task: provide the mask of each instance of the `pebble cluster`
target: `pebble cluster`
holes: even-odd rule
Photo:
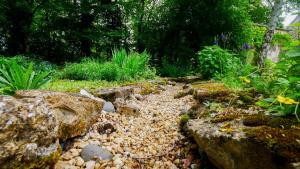
[[[102,112],[99,122],[84,136],[80,138],[76,138],[71,148],[63,153],[60,160],[56,165],[56,169],[77,169],[81,168],[94,169],[130,169],[134,168],[153,169],[170,169],[183,168],[185,157],[183,146],[185,143],[184,138],[179,131],[179,114],[191,107],[193,101],[192,96],[188,96],[178,99],[173,99],[182,86],[169,86],[159,94],[151,94],[146,96],[141,100],[134,100],[141,108],[139,117],[134,116],[122,115],[118,113],[114,113]],[[83,148],[90,144],[96,145],[108,151],[112,154],[112,159],[108,160],[99,159],[92,159],[88,161],[84,161],[81,154]],[[107,124],[111,125],[110,132],[99,131],[99,127]]]

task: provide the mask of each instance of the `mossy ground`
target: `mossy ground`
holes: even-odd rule
[[[83,81],[65,80],[55,80],[46,85],[43,89],[47,90],[63,92],[78,93],[81,89],[85,89],[89,91],[93,91],[97,89],[109,87],[114,87],[122,85],[124,83],[116,82],[98,81]]]
[[[145,94],[153,92],[157,93],[157,90],[154,89],[154,85],[151,83],[146,81],[128,82],[117,82],[97,81],[85,81],[65,80],[56,80],[49,83],[45,86],[43,88],[44,90],[48,90],[62,92],[77,93],[82,89],[88,90],[88,91],[92,92],[102,88],[106,88],[124,86],[128,86],[132,85],[134,86],[141,87],[144,91]]]

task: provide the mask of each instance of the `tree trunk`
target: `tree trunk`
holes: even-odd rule
[[[271,47],[271,43],[276,27],[277,21],[278,23],[279,18],[282,13],[282,8],[284,4],[284,0],[275,0],[274,5],[272,8],[272,13],[269,24],[268,23],[267,31],[264,38],[264,42],[262,48],[259,58],[258,62],[258,66],[261,68],[263,68],[265,63],[265,59],[266,59],[269,53]]]
[[[145,0],[141,0],[141,6],[140,10],[141,9],[140,13],[137,13],[140,15],[138,19],[137,30],[137,42],[136,46],[138,51],[141,52],[145,49],[144,48],[142,42],[142,36],[141,36],[143,32],[143,24],[145,9]]]
[[[90,31],[93,27],[93,22],[95,18],[96,17],[92,14],[90,14],[90,11],[91,5],[89,1],[82,1],[81,8],[81,13],[79,27],[81,35],[80,36],[80,45],[81,43],[80,50],[82,51],[80,51],[83,56],[89,56],[91,55],[92,39],[88,37],[90,36]]]

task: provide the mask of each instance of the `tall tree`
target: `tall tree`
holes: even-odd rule
[[[7,50],[8,54],[13,55],[25,53],[29,51],[28,41],[34,16],[37,11],[47,0],[2,0],[0,10],[1,8],[1,14],[4,18],[0,24],[3,26],[2,31],[3,31],[3,35],[7,43]]]
[[[272,5],[272,12],[269,23],[268,24],[267,31],[264,38],[264,44],[263,42],[261,53],[258,62],[258,66],[262,68],[263,66],[264,68],[264,62],[267,57],[271,47],[272,38],[274,34],[279,18],[282,13],[282,9],[285,2],[284,0],[275,0],[275,2],[273,3],[269,1],[270,5]]]
[[[294,9],[299,10],[299,6],[300,2],[299,0],[267,0],[268,5],[270,6],[272,10],[271,15],[269,22],[267,26],[267,30],[264,38],[264,42],[262,46],[262,48],[258,61],[258,66],[261,68],[263,68],[265,63],[265,59],[266,59],[269,53],[271,46],[272,39],[275,32],[276,27],[284,9],[288,11]]]

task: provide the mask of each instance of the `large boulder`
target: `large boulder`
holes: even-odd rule
[[[223,83],[203,82],[192,84],[194,99],[198,102],[188,111],[187,115],[191,118],[184,128],[194,139],[198,145],[200,152],[203,152],[216,167],[222,169],[260,169],[264,168],[271,169],[300,169],[300,124],[295,117],[282,117],[266,115],[264,110],[254,105],[260,96],[257,92],[250,89],[242,91],[234,92],[225,87]]]
[[[233,93],[221,83],[201,83],[191,85],[194,89],[194,97],[198,103],[187,113],[194,119],[189,121],[185,127],[189,133],[194,139],[198,145],[200,152],[204,152],[212,163],[218,168],[223,169],[260,169],[264,168],[269,169],[300,169],[300,124],[295,117],[282,117],[266,115],[263,110],[253,105],[258,96],[255,92],[246,91]]]
[[[217,167],[221,169],[260,169],[264,168],[273,169],[298,169],[297,164],[300,160],[300,131],[295,129],[287,130],[265,126],[250,127],[244,126],[240,120],[235,120],[228,122],[214,123],[209,119],[200,119],[192,120],[188,123],[187,128],[197,143],[201,151],[206,153],[211,162]]]
[[[84,134],[96,121],[98,116],[102,109],[103,103],[98,100],[56,92],[33,91],[18,91],[15,97],[7,96],[0,96],[0,162],[1,168],[45,168],[53,166],[60,156],[61,148],[59,142],[60,140],[64,141],[64,140]]]

